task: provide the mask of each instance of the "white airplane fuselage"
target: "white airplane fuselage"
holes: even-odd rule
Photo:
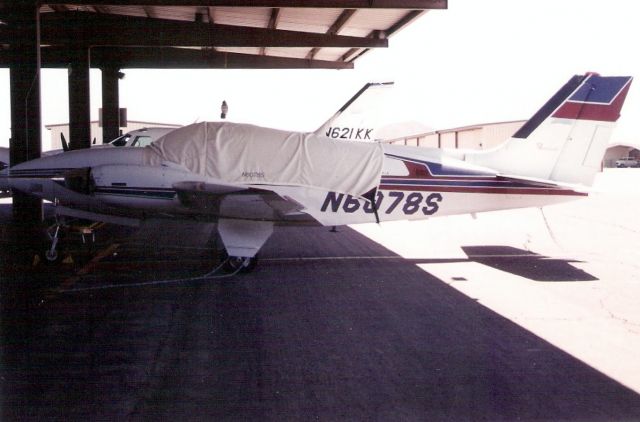
[[[81,150],[44,158],[13,167],[10,174],[11,186],[15,188],[61,205],[126,216],[196,216],[214,221],[219,218],[261,219],[282,223],[308,223],[316,220],[325,225],[333,225],[375,222],[377,213],[380,221],[416,220],[439,216],[546,205],[578,198],[585,194],[568,189],[540,183],[526,183],[501,179],[496,172],[443,156],[441,150],[386,145],[382,175],[374,204],[347,194],[293,186],[279,186],[259,184],[247,185],[247,188],[266,189],[305,204],[294,212],[282,213],[271,212],[257,205],[256,194],[244,194],[240,206],[236,198],[232,207],[218,206],[212,206],[210,212],[191,208],[179,200],[174,184],[186,181],[209,182],[208,178],[171,163],[155,166],[142,165],[143,149]],[[86,175],[78,174],[78,179],[89,184],[84,188],[72,187],[63,179],[75,170],[81,172],[86,169]]]

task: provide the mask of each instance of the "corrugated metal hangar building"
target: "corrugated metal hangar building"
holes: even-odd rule
[[[490,149],[498,146],[514,134],[527,120],[516,120],[518,121],[495,122],[427,132],[389,140],[388,142],[394,144],[432,148],[457,149],[469,149],[473,150],[484,149]],[[618,143],[610,146],[602,162],[603,167],[616,167],[616,160],[626,157],[640,158],[640,152],[635,145]]]
[[[525,122],[525,119],[516,121],[501,122],[481,124],[428,132],[391,140],[388,142],[396,144],[434,148],[459,149],[486,149],[494,147],[503,142],[516,132]]]

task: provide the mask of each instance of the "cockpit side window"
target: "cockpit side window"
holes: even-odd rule
[[[118,147],[126,146],[127,143],[131,137],[131,135],[127,134],[126,134],[110,142],[111,145]]]

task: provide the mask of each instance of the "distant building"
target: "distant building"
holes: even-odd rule
[[[428,132],[389,140],[388,142],[394,144],[433,148],[456,149],[488,149],[496,147],[512,136],[526,121],[521,120],[517,121],[496,122]],[[616,160],[626,157],[640,158],[640,145],[617,143],[609,147],[603,159],[602,167],[615,167]]]
[[[637,159],[640,159],[640,150],[638,145],[624,144],[618,143],[610,146],[607,151],[603,160],[604,167],[616,167],[615,161],[622,158],[629,157]]]
[[[393,139],[388,143],[396,144],[434,148],[459,149],[488,149],[496,146],[505,141],[517,131],[525,122],[523,119],[518,121],[514,121],[491,123],[468,126],[450,129],[433,131],[417,135]]]
[[[51,131],[51,141],[49,149],[62,149],[61,134],[64,134],[66,140],[69,141],[69,123],[57,124],[45,125],[45,128]],[[152,122],[136,121],[128,120],[127,126],[121,128],[121,133],[125,133],[134,130],[141,129],[145,127],[181,127],[181,125],[162,123]],[[91,140],[95,139],[95,144],[102,144],[102,127],[100,127],[98,121],[91,121]]]

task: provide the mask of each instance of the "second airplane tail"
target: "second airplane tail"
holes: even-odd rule
[[[503,174],[550,180],[571,184],[591,185],[596,174],[601,168],[601,163],[613,129],[618,119],[633,77],[605,77],[592,73],[572,77],[552,98],[505,143],[493,150],[468,154],[464,160],[480,165],[492,168]]]
[[[330,118],[313,133],[318,136],[323,136],[334,139],[365,141],[372,141],[376,139],[377,132],[383,123],[383,117],[389,106],[389,98],[393,82],[386,82],[382,83],[367,83]]]

